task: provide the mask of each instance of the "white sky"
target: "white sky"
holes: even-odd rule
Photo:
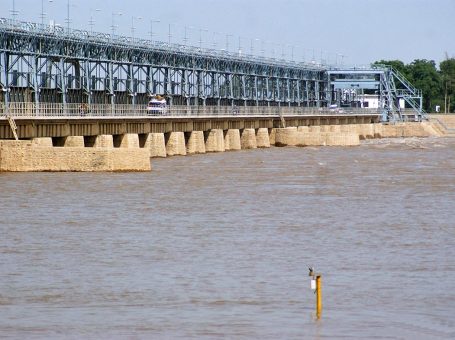
[[[398,59],[408,63],[415,59],[444,60],[446,51],[450,57],[455,57],[455,0],[284,0],[278,1],[259,0],[70,0],[70,10],[71,28],[90,30],[89,20],[92,14],[94,21],[94,31],[111,33],[113,13],[122,12],[121,16],[115,15],[116,34],[131,35],[132,17],[136,28],[135,37],[150,38],[150,20],[159,21],[153,23],[154,40],[168,41],[169,25],[171,23],[171,41],[183,43],[186,25],[188,43],[199,47],[201,35],[203,47],[225,49],[227,39],[230,51],[238,51],[240,41],[243,53],[250,53],[252,42],[254,54],[262,55],[261,49],[268,56],[291,58],[293,50],[294,60],[324,59],[333,64],[343,62],[350,65],[366,65],[379,59]],[[0,0],[0,17],[10,17],[14,2],[18,20],[41,22],[41,5],[43,1],[47,23],[51,18],[65,27],[68,0]]]

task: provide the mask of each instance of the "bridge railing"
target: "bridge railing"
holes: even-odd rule
[[[7,107],[4,102],[0,104],[0,116],[4,116],[9,115],[15,117],[132,117],[165,116],[174,117],[186,116],[190,117],[197,116],[265,116],[320,115],[344,115],[355,114],[380,115],[379,109],[363,108],[339,108],[335,109],[312,107],[268,106],[199,106],[175,105],[169,106],[161,112],[148,113],[146,105],[120,104],[113,105],[109,104],[87,104],[75,103],[67,104],[49,103],[19,102],[10,102]]]

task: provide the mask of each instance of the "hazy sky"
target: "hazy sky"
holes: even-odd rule
[[[71,27],[90,30],[90,16],[94,21],[93,31],[110,33],[113,19],[116,26],[116,33],[131,35],[131,26],[134,21],[136,37],[150,37],[150,21],[154,20],[153,26],[154,40],[169,41],[169,23],[172,42],[183,42],[186,28],[188,42],[198,47],[202,41],[204,47],[223,49],[228,45],[230,51],[239,51],[239,40],[242,53],[250,53],[252,46],[254,54],[281,57],[298,60],[329,60],[331,64],[343,62],[352,65],[366,65],[379,59],[398,59],[407,63],[417,59],[431,59],[438,63],[445,58],[446,51],[450,57],[455,57],[455,0],[284,0],[278,1],[260,0],[70,0],[70,11]],[[18,20],[41,22],[41,4],[44,3],[45,23],[52,19],[66,27],[68,0],[1,0],[0,17],[10,17],[14,1]]]

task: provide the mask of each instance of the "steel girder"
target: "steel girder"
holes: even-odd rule
[[[254,57],[248,58],[225,52],[197,49],[186,46],[171,45],[102,34],[73,30],[68,31],[60,28],[0,19],[0,87],[5,93],[3,101],[20,101],[21,97],[13,97],[10,92],[30,90],[32,96],[26,99],[35,101],[37,108],[41,102],[73,103],[77,102],[121,104],[132,104],[145,103],[150,95],[157,93],[167,96],[171,105],[176,100],[179,104],[220,105],[221,101],[231,104],[254,105],[327,106],[329,88],[326,70],[307,64],[298,64]]]

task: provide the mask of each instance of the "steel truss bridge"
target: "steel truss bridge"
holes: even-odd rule
[[[245,112],[272,112],[274,106],[297,115],[327,109],[341,103],[341,97],[346,90],[375,89],[380,100],[382,113],[384,120],[402,119],[402,113],[397,105],[399,99],[404,98],[416,116],[421,116],[421,93],[395,71],[387,67],[364,70],[340,70],[313,63],[299,63],[271,58],[265,58],[222,50],[205,49],[101,33],[90,32],[0,18],[0,113],[11,115],[65,115],[77,114],[79,105],[84,104],[99,115],[123,115],[127,113],[146,114],[145,107],[151,95],[160,94],[165,96],[170,107],[179,107],[178,112],[190,112],[203,110],[230,113],[225,107],[239,107]]]

